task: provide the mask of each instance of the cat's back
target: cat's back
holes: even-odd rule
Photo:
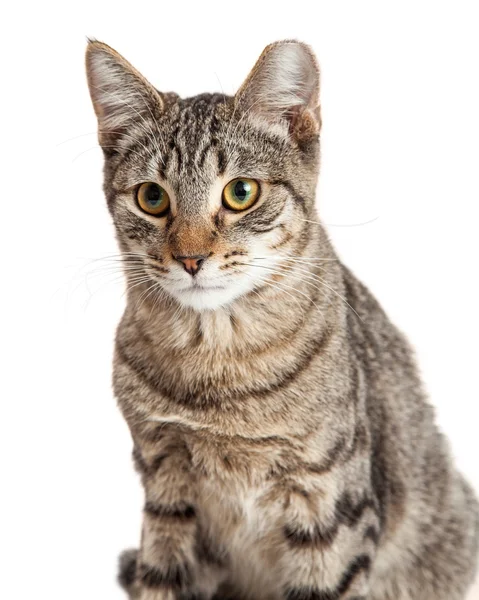
[[[457,573],[461,571],[465,582],[473,574],[478,541],[478,505],[473,491],[453,466],[447,440],[436,426],[434,411],[424,392],[417,370],[415,355],[407,339],[388,318],[385,312],[371,293],[345,266],[343,276],[347,300],[358,315],[349,310],[348,325],[351,348],[363,371],[367,382],[367,411],[371,436],[371,483],[380,504],[383,532],[373,573],[374,600],[392,595],[395,583],[403,589],[418,577],[418,565],[436,574],[437,584],[446,589],[457,579]],[[451,588],[449,598],[463,598],[464,591]],[[383,581],[388,581],[387,588],[383,588]],[[396,570],[396,580],[390,576]]]

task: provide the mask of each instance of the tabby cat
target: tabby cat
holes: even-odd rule
[[[117,332],[114,365],[114,391],[133,438],[135,463],[146,492],[140,548],[121,555],[119,579],[131,599],[164,600],[256,599],[265,600],[463,600],[475,573],[479,530],[478,507],[472,489],[452,465],[446,441],[434,423],[433,410],[425,398],[410,347],[369,292],[338,259],[316,214],[315,199],[320,147],[319,68],[310,47],[294,40],[269,44],[236,95],[204,94],[185,99],[158,91],[116,51],[101,42],[90,41],[86,58],[89,88],[99,124],[99,141],[105,155],[104,187],[122,255],[127,283],[127,306]]]

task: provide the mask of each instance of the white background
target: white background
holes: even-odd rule
[[[118,49],[159,88],[190,95],[206,91],[235,92],[266,43],[283,38],[298,38],[313,44],[322,65],[322,172],[318,193],[319,210],[342,258],[365,281],[415,345],[427,386],[459,466],[479,488],[479,328],[477,279],[479,196],[479,21],[472,2],[367,2],[191,2],[43,2],[13,3],[2,9],[0,45],[2,66],[1,187],[1,302],[0,507],[1,597],[10,600],[47,597],[51,600],[117,599],[123,596],[114,582],[117,552],[138,542],[142,498],[139,483],[130,465],[130,435],[118,412],[109,386],[114,329],[123,309],[122,279],[104,270],[105,262],[92,260],[117,252],[101,188],[102,154],[96,146],[96,124],[85,81],[83,59],[86,36],[96,37]]]

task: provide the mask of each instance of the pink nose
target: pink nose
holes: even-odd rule
[[[201,268],[207,257],[203,255],[198,256],[174,256],[174,259],[182,263],[184,268],[190,275],[195,276]]]

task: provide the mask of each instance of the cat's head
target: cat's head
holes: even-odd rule
[[[99,141],[105,155],[105,191],[120,246],[128,266],[126,272],[153,283],[182,304],[197,309],[215,309],[264,286],[286,268],[307,242],[307,226],[313,212],[319,156],[319,69],[314,55],[308,46],[296,41],[280,42],[267,46],[235,97],[209,93],[181,100],[176,94],[159,92],[118,53],[103,43],[93,41],[88,44],[86,60],[89,88],[99,124]]]

